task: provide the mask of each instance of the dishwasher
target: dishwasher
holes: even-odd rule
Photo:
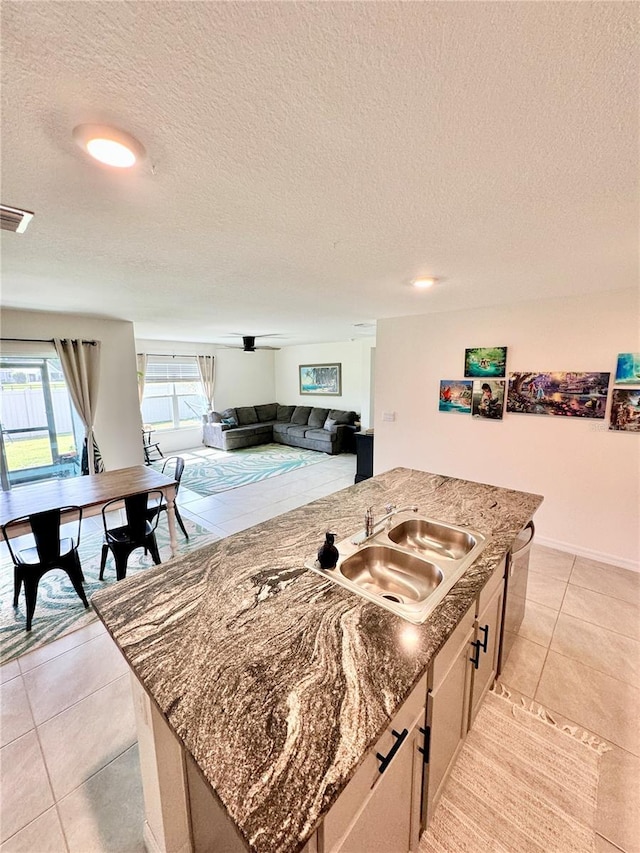
[[[534,522],[530,521],[517,536],[508,555],[505,582],[504,606],[501,633],[501,649],[498,664],[498,675],[503,670],[524,616],[526,599],[530,552],[535,532]]]

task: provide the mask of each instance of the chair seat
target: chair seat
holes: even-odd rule
[[[19,564],[25,566],[34,565],[40,565],[40,559],[36,547],[32,547],[16,552],[16,559]],[[66,557],[72,552],[74,545],[73,539],[69,538],[64,538],[60,540],[60,557]]]
[[[105,539],[107,543],[122,544],[126,544],[131,542],[131,536],[129,526],[124,526],[117,528],[112,528],[107,531],[105,535]],[[150,536],[153,531],[153,527],[148,520],[145,524],[145,535]]]

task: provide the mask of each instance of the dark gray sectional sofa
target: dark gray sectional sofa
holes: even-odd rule
[[[272,442],[335,454],[343,452],[354,452],[354,434],[358,417],[355,412],[308,406],[284,406],[275,403],[253,406],[232,408],[203,416],[203,443],[207,446],[225,450],[232,450]]]

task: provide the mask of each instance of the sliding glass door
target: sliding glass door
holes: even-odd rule
[[[40,358],[1,358],[0,363],[0,382],[2,391],[0,406],[1,435],[0,446],[0,471],[3,490],[15,485],[46,479],[75,476],[80,473],[77,435],[78,425],[58,359]]]

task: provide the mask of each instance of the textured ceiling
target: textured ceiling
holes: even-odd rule
[[[638,286],[638,4],[574,2],[294,2],[18,2],[2,1],[2,201],[37,213],[25,235],[2,234],[2,297],[4,306],[95,314],[134,320],[138,337],[222,342],[229,333],[280,333],[267,344],[338,340],[358,336],[353,325],[386,317]],[[92,164],[71,140],[72,129],[81,122],[105,122],[134,133],[150,156],[135,172],[122,173]],[[443,279],[431,292],[415,292],[407,283],[421,273]]]

